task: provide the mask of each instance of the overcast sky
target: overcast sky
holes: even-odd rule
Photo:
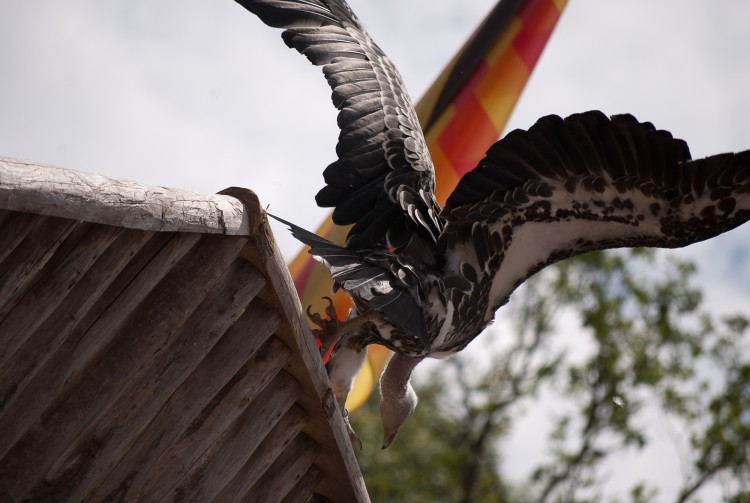
[[[319,71],[281,42],[278,31],[267,27],[231,0],[112,0],[106,1],[0,0],[0,155],[201,192],[215,192],[231,185],[249,187],[277,214],[314,230],[327,212],[314,206],[314,194],[322,185],[321,170],[333,160],[337,132],[329,90]],[[750,148],[750,29],[750,3],[745,0],[571,0],[512,117],[510,128],[530,126],[539,116],[600,109],[609,114],[629,112],[688,141],[694,157]],[[415,102],[493,4],[494,0],[353,0],[351,4],[374,38],[399,67]],[[679,253],[698,261],[709,305],[716,310],[750,310],[750,225]],[[274,228],[285,256],[292,257],[300,247],[278,226]],[[662,479],[675,478],[666,467]]]

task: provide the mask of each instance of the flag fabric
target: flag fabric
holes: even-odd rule
[[[416,108],[435,167],[436,181],[436,198],[442,206],[463,174],[475,167],[486,151],[499,137],[518,99],[568,0],[500,0],[418,103]],[[312,259],[304,248],[289,267],[303,306],[311,306],[311,311],[323,313],[327,304],[323,297],[331,297],[340,319],[345,319],[352,304],[342,291],[333,296],[331,280],[327,270]],[[356,379],[346,405],[350,411],[360,407],[368,398],[391,354],[382,346],[370,345],[366,362]],[[343,243],[349,228],[336,226],[329,216],[316,233],[334,242]]]

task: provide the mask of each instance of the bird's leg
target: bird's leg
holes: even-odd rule
[[[358,344],[342,344],[330,361],[328,365],[329,380],[333,391],[334,396],[342,413],[351,442],[353,446],[362,447],[360,440],[349,423],[349,413],[345,406],[348,395],[352,387],[354,379],[364,362],[366,355],[366,348]]]
[[[332,301],[329,297],[324,297],[328,302],[328,306],[325,310],[330,319],[324,319],[320,314],[311,312],[311,308],[306,309],[312,323],[320,328],[311,330],[322,343],[320,350],[322,355],[326,355],[330,348],[336,348],[327,365],[328,374],[332,389],[345,423],[352,445],[362,449],[362,443],[349,423],[349,413],[345,406],[348,395],[351,390],[354,380],[366,357],[366,343],[362,341],[366,338],[366,332],[360,332],[365,323],[379,320],[379,314],[374,311],[369,311],[359,315],[354,310],[350,312],[349,319],[343,322],[339,320]]]

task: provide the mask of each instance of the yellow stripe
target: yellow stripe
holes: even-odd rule
[[[475,94],[494,126],[498,136],[503,129],[528,79],[529,73],[525,63],[520,57],[516,51],[511,48],[504,53],[495,63],[477,86]]]
[[[521,29],[523,24],[518,17],[514,17],[509,23],[506,30],[502,34],[492,48],[487,54],[485,58],[486,63],[491,66],[495,64],[497,60],[509,47]]]

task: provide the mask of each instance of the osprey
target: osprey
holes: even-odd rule
[[[334,208],[333,221],[340,225],[352,225],[345,246],[339,246],[284,220],[296,238],[310,246],[310,253],[329,268],[335,285],[350,294],[355,304],[347,321],[339,322],[332,307],[325,310],[330,319],[308,312],[327,348],[335,347],[329,366],[330,382],[342,410],[354,377],[364,360],[366,344],[378,343],[395,352],[380,378],[384,447],[391,443],[400,426],[416,407],[416,396],[409,382],[414,367],[427,356],[440,357],[462,350],[492,321],[495,312],[521,283],[543,267],[572,256],[595,250],[632,246],[680,247],[718,235],[750,220],[750,152],[726,153],[692,161],[687,143],[630,115],[607,116],[595,110],[566,117],[546,116],[526,131],[514,130],[489,148],[484,159],[462,178],[442,209],[434,198],[434,169],[417,117],[396,67],[367,34],[344,0],[237,0],[269,26],[283,28],[282,40],[322,68],[331,89],[341,131],[336,149],[338,157],[323,173],[326,184],[315,197],[319,206]]]

